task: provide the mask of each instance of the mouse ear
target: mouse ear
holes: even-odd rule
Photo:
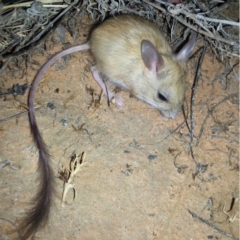
[[[193,32],[190,37],[189,40],[178,53],[173,56],[174,59],[180,61],[187,62],[187,61],[191,54],[194,48],[196,40],[197,34],[194,32]]]
[[[153,44],[148,40],[143,40],[141,44],[141,49],[142,59],[145,65],[149,70],[153,72],[157,72],[163,69],[164,67],[164,61],[162,57]]]

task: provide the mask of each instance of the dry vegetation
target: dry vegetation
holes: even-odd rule
[[[221,200],[211,198],[204,208],[211,209],[211,214],[209,218],[200,214],[204,211],[196,213],[192,209],[188,209],[188,213],[193,217],[219,233],[222,238],[238,239],[238,232],[235,227],[239,220],[238,208],[239,202],[238,180],[239,162],[239,125],[238,112],[239,100],[238,85],[240,80],[239,73],[239,2],[234,0],[228,1],[206,1],[194,0],[186,2],[158,0],[154,1],[141,0],[125,1],[121,0],[97,1],[90,0],[80,1],[54,1],[42,0],[38,2],[26,1],[20,1],[13,4],[1,4],[0,39],[0,62],[2,78],[0,84],[0,95],[2,103],[2,113],[0,119],[0,129],[3,139],[6,123],[13,119],[17,122],[19,117],[26,115],[27,111],[26,98],[22,101],[17,100],[19,96],[26,96],[28,89],[31,87],[29,83],[20,81],[27,73],[27,68],[35,72],[42,66],[36,59],[36,55],[48,58],[48,53],[55,44],[62,44],[64,49],[69,43],[66,38],[66,32],[74,42],[80,43],[79,39],[86,39],[87,33],[82,35],[82,30],[78,23],[87,16],[94,22],[101,21],[109,16],[128,13],[138,15],[151,21],[156,22],[166,35],[174,50],[178,49],[186,39],[191,31],[198,32],[197,46],[190,60],[190,72],[194,79],[187,91],[188,100],[185,104],[184,109],[185,120],[164,134],[163,138],[154,143],[157,147],[169,138],[178,139],[180,145],[184,143],[184,148],[190,157],[188,161],[195,167],[189,167],[189,163],[178,164],[177,162],[182,159],[182,151],[178,151],[179,147],[174,146],[168,149],[169,154],[174,156],[174,167],[180,175],[186,173],[186,169],[191,169],[192,179],[197,184],[213,182],[216,180],[205,174],[212,165],[201,154],[206,150],[212,151],[208,145],[209,139],[216,139],[220,141],[214,146],[213,158],[224,153],[225,159],[236,181],[233,185],[232,195],[228,197],[228,209]],[[14,102],[14,110],[21,110],[15,114],[6,116],[3,108],[9,101]],[[226,218],[226,225],[214,220],[213,213],[217,208]],[[0,161],[0,177],[2,171],[9,166],[13,167],[11,162],[2,155]],[[88,134],[90,140],[91,136],[83,123],[78,127],[72,126],[75,132]],[[67,105],[77,97],[77,91],[63,101],[65,111]],[[65,170],[65,175],[61,178],[65,183],[65,188],[71,177],[71,171]],[[206,67],[211,60],[215,62],[218,69],[211,70]],[[144,145],[133,141],[134,149],[148,148]],[[128,176],[132,174],[130,164],[122,173]],[[9,78],[19,79],[18,83],[10,84],[9,79],[3,74],[8,74]],[[54,105],[42,106],[37,106],[36,110],[54,108]],[[7,234],[0,228],[0,237],[7,239]],[[91,108],[96,109],[89,116],[89,120],[101,104],[96,107],[89,104]],[[11,222],[5,217],[1,217],[1,210],[0,217],[2,221]],[[149,161],[154,161],[154,155],[149,154]],[[4,154],[4,144],[0,144],[1,150]],[[95,103],[94,92],[91,88],[91,94]],[[215,90],[221,93],[213,97]],[[229,108],[231,104],[235,107],[235,111]],[[42,82],[43,88],[49,85]],[[69,61],[66,57],[64,65]],[[199,93],[203,94],[199,101]],[[65,68],[61,64],[58,68]],[[159,235],[154,239],[161,239]],[[175,235],[171,239],[178,239]],[[218,172],[224,171],[222,167]],[[66,192],[63,197],[65,202]],[[74,186],[69,186],[75,190]]]

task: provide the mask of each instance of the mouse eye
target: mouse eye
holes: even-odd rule
[[[158,98],[163,101],[168,102],[167,98],[159,92],[158,93]]]

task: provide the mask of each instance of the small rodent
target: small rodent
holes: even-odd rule
[[[173,54],[170,46],[163,35],[155,24],[136,16],[124,15],[120,16],[116,16],[105,21],[92,31],[89,41],[84,44],[71,47],[56,54],[45,63],[36,75],[31,87],[28,100],[29,108],[29,119],[31,131],[35,142],[39,150],[39,154],[38,169],[40,181],[38,192],[32,202],[32,207],[28,212],[25,218],[20,225],[20,230],[22,234],[21,239],[26,239],[32,236],[42,227],[47,223],[54,191],[54,174],[49,162],[49,156],[48,152],[37,125],[34,110],[34,100],[37,87],[42,76],[49,67],[58,59],[70,53],[90,49],[97,64],[91,68],[93,76],[103,90],[108,99],[115,98],[117,105],[123,105],[123,100],[108,90],[101,76],[106,76],[110,82],[124,89],[129,91],[138,98],[158,109],[167,117],[175,118],[180,110],[184,100],[186,72],[186,63],[194,47],[196,39],[196,34],[192,34],[189,40],[177,54]]]

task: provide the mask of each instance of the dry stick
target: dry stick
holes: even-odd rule
[[[232,21],[217,19],[216,19],[205,17],[199,14],[198,14],[194,16],[195,18],[200,19],[207,21],[219,23],[229,25],[240,27],[240,23],[239,23]],[[185,13],[187,17],[188,16],[193,15],[184,11],[184,15]]]
[[[20,240],[20,234],[18,228],[17,229],[16,224],[9,220],[1,217],[0,216],[0,220],[5,221],[9,223],[15,227],[16,229],[17,230],[9,231],[10,234],[17,232],[18,237]],[[11,239],[9,238],[8,238],[6,239]]]
[[[189,212],[192,216],[193,217],[208,225],[209,226],[223,235],[230,238],[234,240],[238,240],[240,239],[233,236],[233,235],[224,231],[213,224],[207,220],[199,216],[195,213],[191,211],[188,209]]]
[[[179,8],[177,4],[175,7],[172,4],[168,9],[171,13],[175,15],[176,14],[181,14],[179,13],[186,15],[186,17],[188,17],[196,21],[197,21],[196,19],[206,20],[205,21],[205,22],[209,21],[210,22],[215,22],[223,24],[235,26],[240,27],[240,23],[232,21],[227,20],[215,19],[203,16],[199,14],[195,14],[195,15],[184,10],[184,5],[180,5],[180,7]]]
[[[229,3],[225,2],[226,3],[222,3],[222,5],[218,6],[217,4],[217,6],[212,8],[211,11],[208,16],[211,16],[209,17],[216,15],[214,14],[218,14],[222,12],[228,8],[229,7]],[[208,9],[207,11],[209,11]]]
[[[194,107],[196,91],[198,86],[198,82],[201,75],[201,70],[202,64],[206,51],[207,48],[206,45],[203,48],[202,53],[200,57],[197,69],[197,71],[194,82],[192,90],[191,102],[190,113],[190,124],[191,128],[190,137],[190,152],[192,157],[196,164],[196,161],[194,157],[192,145],[193,141],[194,133]]]
[[[33,2],[34,4],[34,1],[30,1],[26,2],[14,4],[10,4],[10,5],[3,6],[3,9],[1,10],[5,10],[13,8],[24,7],[28,7],[32,5]],[[63,2],[63,0],[51,0],[51,1],[37,0],[43,4],[45,3],[46,4],[55,2],[60,3],[58,2]],[[42,5],[45,7],[50,7],[50,5]],[[62,5],[60,5],[60,7],[64,6]],[[64,5],[66,8],[67,5]]]
[[[202,126],[200,130],[199,136],[197,137],[197,141],[195,147],[197,147],[200,141],[200,139],[203,133],[205,124],[206,124],[206,122],[210,115],[213,113],[214,109],[227,100],[235,96],[238,96],[238,93],[234,93],[236,94],[232,94],[226,97],[215,105],[209,110],[207,115],[204,120]]]
[[[203,11],[203,12],[207,12],[208,10],[209,9],[205,6],[206,5],[200,2],[201,1],[194,0],[193,2],[195,3],[193,4],[197,4],[195,5]]]
[[[191,132],[191,130],[187,120],[188,118],[188,110],[187,108],[187,112],[186,114],[185,108],[183,105],[182,110],[183,114],[185,123],[187,128],[190,134]],[[186,106],[188,107],[187,103]]]
[[[172,130],[170,134],[169,134],[165,137],[159,141],[153,144],[140,144],[145,146],[148,145],[155,145],[159,144],[164,141],[172,135],[180,128],[185,124],[186,124],[186,123],[185,119],[182,123],[173,130]]]
[[[217,35],[210,34],[204,31],[198,29],[198,27],[195,27],[190,24],[189,25],[186,21],[175,15],[170,13],[168,13],[168,14],[174,18],[175,18],[180,22],[187,27],[208,37],[218,41],[223,42],[230,45],[234,45],[236,43],[233,41],[227,40],[221,37],[215,36]],[[155,4],[150,2],[147,0],[143,0],[143,2],[145,2],[154,7],[160,10],[164,13],[167,14],[167,12],[165,9]],[[199,23],[199,21],[196,22]]]
[[[6,167],[6,166],[10,166],[11,164],[9,160],[7,159],[0,162],[0,169]]]
[[[76,0],[71,4],[59,14],[58,15],[53,21],[48,24],[48,26],[46,26],[42,32],[41,32],[26,45],[27,46],[33,43],[39,39],[41,36],[42,38],[42,35],[52,27],[55,22],[59,19],[68,11],[75,5],[80,1],[78,0]]]
[[[186,124],[187,130],[188,128],[189,133],[191,133],[191,129],[187,120],[188,118],[189,111],[188,106],[188,104],[185,104],[185,106],[183,105],[182,109],[184,118]],[[193,54],[192,55],[189,59],[189,60],[194,59],[197,55],[197,58],[199,54],[200,55],[201,48],[200,48]],[[187,111],[185,111],[185,107],[186,105]]]
[[[5,240],[10,240],[10,238],[7,238],[9,237],[4,234],[0,232],[0,237]]]
[[[0,73],[2,73],[6,68],[7,67],[10,60],[10,58],[5,61],[7,62],[4,62],[0,69]],[[1,57],[0,59],[1,61]]]
[[[0,56],[0,60],[3,59],[8,59],[9,61],[15,56],[17,56],[23,54],[32,47],[33,47],[40,38],[46,33],[48,29],[52,28],[54,23],[59,20],[60,17],[68,11],[75,5],[80,1],[78,0],[76,0],[71,4],[58,15],[57,16],[54,20],[49,23],[48,26],[44,27],[44,30],[40,32],[37,36],[25,45],[22,49],[20,45],[19,45],[15,52],[6,54],[5,56]],[[0,68],[0,73],[5,69]],[[9,65],[7,64],[6,64],[5,67]],[[49,32],[50,34],[50,31]]]
[[[228,8],[229,6],[229,4],[225,2],[226,3],[224,3],[219,6],[213,7],[210,12],[209,9],[206,8],[203,4],[196,0],[194,0],[194,4],[196,4],[203,12],[207,13],[207,16],[210,17],[211,17],[217,14],[218,15],[229,20],[230,21],[231,19],[227,17],[223,14],[220,12],[222,12]],[[233,56],[235,56],[240,57],[236,54],[232,53],[230,53],[224,49],[221,48],[217,46],[214,46],[219,49],[220,49],[220,50],[232,55]],[[223,34],[226,33],[221,30],[219,32]]]
[[[29,112],[28,111],[27,109],[26,111],[16,114],[4,119],[0,119],[0,123],[5,122],[13,118],[15,118],[25,114]],[[35,107],[35,111],[38,111],[40,109],[46,107],[44,106],[36,108]]]
[[[194,15],[189,13],[188,12],[184,10],[184,5],[180,5],[182,6],[182,8],[180,7],[178,8],[171,5],[171,6],[168,7],[168,11],[174,16],[181,14],[179,13],[186,15],[186,17],[187,17],[193,20],[202,28],[209,34],[212,36],[214,36],[214,35],[209,29],[204,26],[202,22],[198,21]]]
[[[234,68],[234,67],[239,65],[239,60],[236,64],[235,63],[233,67],[231,60],[229,58],[229,64],[232,70],[234,75],[238,81],[240,81],[240,77],[236,72]]]

